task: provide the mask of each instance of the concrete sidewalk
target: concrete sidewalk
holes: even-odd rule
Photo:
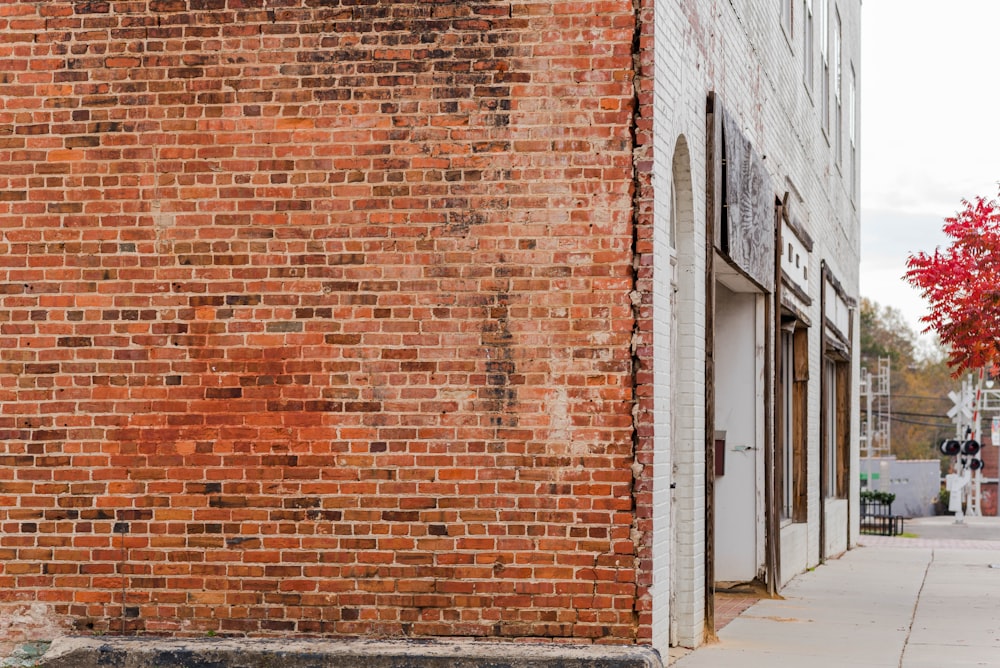
[[[929,518],[925,525],[921,520],[907,522],[906,532],[918,535],[914,538],[861,537],[861,547],[796,578],[781,593],[784,600],[762,600],[719,631],[719,642],[701,648],[673,662],[675,668],[747,668],[783,666],[817,668],[830,667],[929,668],[1000,665],[1000,540],[1000,521],[996,518],[967,518],[965,525],[955,525],[951,518]]]

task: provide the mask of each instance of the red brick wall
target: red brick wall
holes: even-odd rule
[[[983,446],[980,454],[984,464],[981,474],[983,479],[996,480],[998,476],[998,448],[991,444],[988,431],[983,438]],[[986,516],[997,516],[997,482],[984,482],[981,486],[981,513]],[[985,426],[989,427],[988,421]]]
[[[635,8],[621,0],[517,3],[344,0],[53,1],[0,3],[0,600],[8,609],[40,603],[80,631],[457,635],[632,642],[649,636],[637,597],[637,549],[645,550],[649,467],[633,482],[633,452],[649,447],[648,435],[633,426],[632,401],[642,350],[633,355],[633,248],[648,259],[648,147],[633,153]],[[639,313],[640,341],[649,342],[648,314]]]

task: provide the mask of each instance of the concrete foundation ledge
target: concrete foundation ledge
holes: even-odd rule
[[[427,640],[366,640],[252,639],[208,638],[200,639],[169,639],[154,637],[117,638],[109,637],[64,637],[56,639],[35,665],[41,668],[664,668],[659,654],[649,647]]]

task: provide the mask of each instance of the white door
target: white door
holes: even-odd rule
[[[718,437],[724,437],[724,448],[716,448],[716,457],[721,459],[722,472],[715,479],[715,581],[720,582],[749,582],[758,575],[758,536],[763,525],[758,523],[758,469],[762,453],[758,443],[758,379],[757,312],[758,294],[749,292],[734,292],[718,283],[716,290],[715,349],[715,426]]]

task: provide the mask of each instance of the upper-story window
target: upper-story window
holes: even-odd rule
[[[834,97],[834,114],[836,151],[835,160],[838,165],[842,164],[843,150],[843,125],[842,102],[842,23],[839,10],[835,10],[834,31],[832,42],[833,89]]]
[[[850,67],[848,97],[848,133],[850,145],[852,149],[856,146],[856,75],[854,66],[852,62]]]
[[[814,30],[813,7],[813,0],[803,0],[803,26],[804,30],[803,49],[803,79],[806,89],[811,93],[813,89],[814,63]]]
[[[788,39],[791,40],[794,33],[794,6],[795,0],[781,0],[781,16],[782,26]]]
[[[820,112],[821,118],[821,127],[824,133],[829,137],[830,99],[829,24],[829,0],[819,0],[819,35],[821,62],[821,108]]]
[[[850,161],[850,189],[852,200],[856,201],[857,195],[857,143],[856,139],[857,129],[857,88],[855,67],[852,61],[849,72],[849,83],[847,109],[848,117],[848,126]]]

